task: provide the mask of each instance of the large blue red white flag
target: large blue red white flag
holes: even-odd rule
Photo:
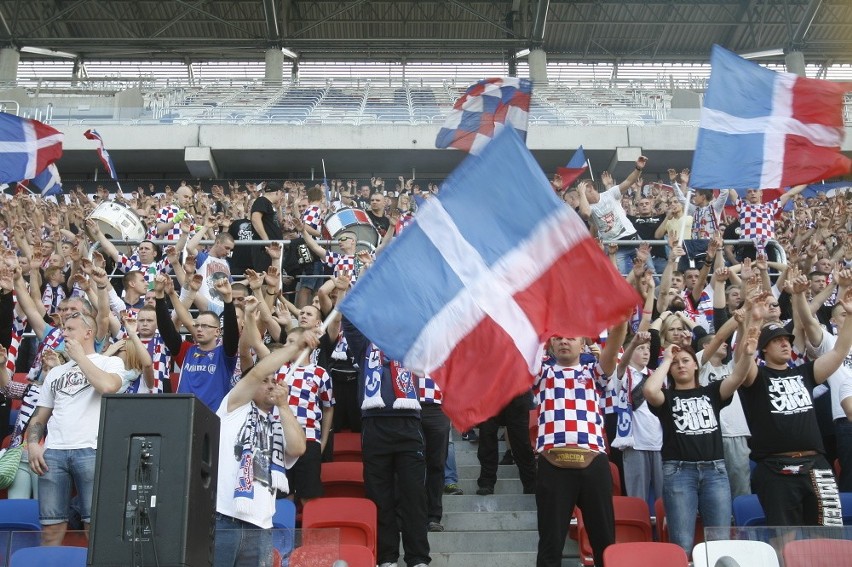
[[[113,180],[117,180],[118,176],[113,162],[108,152],[105,147],[104,142],[100,134],[95,129],[90,129],[83,133],[87,139],[93,140],[98,142],[97,153],[104,168],[108,174]]]
[[[778,188],[813,182],[849,173],[852,162],[840,152],[845,132],[842,112],[845,92],[852,90],[852,83],[839,83],[805,78],[789,73],[778,73],[746,60],[714,44],[711,57],[712,71],[702,110],[690,181],[694,188]]]
[[[62,147],[64,134],[55,129],[40,122],[5,113],[0,113],[0,183],[12,183],[33,178],[62,156]]]
[[[456,102],[445,123],[439,132],[436,141],[436,148],[452,147],[477,155],[488,142],[507,125],[512,126],[524,141],[528,127],[530,101],[532,90],[532,83],[527,79],[509,77],[484,79],[471,86]]]
[[[540,167],[515,131],[508,127],[477,156],[468,156],[443,184],[439,195],[424,202],[411,225],[379,255],[374,265],[359,280],[339,307],[343,314],[390,357],[399,360],[414,373],[431,375],[444,392],[443,409],[461,431],[496,414],[514,397],[529,389],[541,363],[544,343],[550,336],[598,336],[602,329],[624,320],[640,299],[600,249],[577,214],[558,199]],[[518,198],[517,187],[525,187],[523,198]]]
[[[556,172],[561,178],[562,189],[565,189],[574,183],[588,168],[588,163],[582,145],[576,151],[565,167],[557,168]]]

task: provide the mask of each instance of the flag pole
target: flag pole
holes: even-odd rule
[[[593,182],[595,181],[593,173],[590,162],[591,161],[587,158],[585,163],[586,163],[591,179]]]

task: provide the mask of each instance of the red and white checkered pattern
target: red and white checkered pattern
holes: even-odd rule
[[[167,257],[163,257],[160,261],[153,265],[156,269],[155,274],[150,271],[151,264],[143,264],[137,255],[127,256],[121,253],[117,267],[121,272],[126,273],[133,271],[141,271],[144,275],[146,283],[151,284],[158,273],[170,274],[171,270],[171,265]]]
[[[419,401],[422,403],[432,403],[441,404],[443,395],[440,389],[431,377],[427,376],[418,377],[418,391]]]
[[[322,213],[319,205],[312,205],[306,209],[302,216],[302,220],[305,225],[319,231],[321,230],[323,222]]]
[[[307,441],[320,441],[321,435],[320,423],[322,418],[322,409],[334,406],[333,390],[330,376],[322,367],[311,365],[297,367],[291,376],[287,376],[291,364],[286,364],[279,369],[275,380],[285,380],[290,389],[288,403],[296,418],[305,431]]]
[[[327,265],[333,268],[333,274],[335,278],[343,274],[344,272],[349,274],[351,278],[351,285],[356,282],[361,266],[354,255],[347,255],[331,251],[327,251],[324,261]],[[373,257],[375,256],[371,253]]]
[[[153,364],[154,386],[151,393],[163,393],[163,381],[168,379],[172,365],[172,359],[168,349],[164,343],[159,332],[155,332],[154,336],[150,339],[142,341],[151,356]]]
[[[604,417],[599,408],[599,401],[607,385],[607,378],[598,363],[572,367],[552,366],[544,366],[534,385],[534,392],[539,411],[536,450],[538,452],[557,447],[574,446],[601,452],[605,451]]]
[[[156,224],[163,223],[170,223],[175,221],[175,217],[179,213],[181,209],[175,205],[170,205],[160,210],[156,220]],[[178,223],[173,226],[165,235],[157,236],[153,239],[168,240],[179,240],[181,233],[180,224]],[[198,229],[191,215],[187,211],[186,215],[189,219],[191,223],[191,233],[194,233]],[[153,231],[157,230],[155,226],[152,230]]]
[[[747,203],[741,199],[737,201],[736,208],[739,215],[740,225],[740,240],[754,240],[760,243],[764,243],[769,240],[775,238],[775,218],[781,205],[777,199],[767,203],[753,204]]]

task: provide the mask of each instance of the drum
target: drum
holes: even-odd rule
[[[130,208],[123,204],[110,201],[105,201],[98,205],[88,217],[96,222],[102,233],[110,240],[141,240],[145,238],[146,228],[139,216]],[[129,251],[122,250],[123,247],[115,243],[121,252],[130,255]]]
[[[346,231],[356,233],[357,251],[374,251],[379,242],[379,234],[365,211],[355,208],[343,208],[330,214],[325,218],[322,231],[322,237],[331,241],[340,233]],[[338,245],[334,244],[330,248],[335,251],[339,251]]]

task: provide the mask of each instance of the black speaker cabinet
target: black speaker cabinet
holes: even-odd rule
[[[95,567],[122,567],[130,565],[172,567],[207,567],[213,564],[213,552],[219,433],[219,418],[193,395],[105,395],[102,399],[88,559],[88,565]]]

